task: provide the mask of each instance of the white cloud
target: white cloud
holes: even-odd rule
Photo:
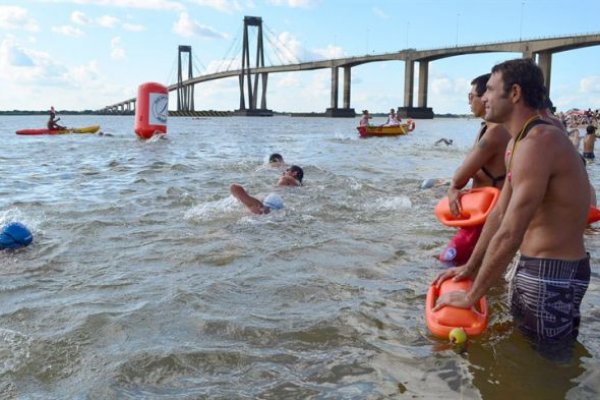
[[[119,21],[119,19],[115,17],[107,15],[106,15],[99,17],[96,21],[98,25],[103,27],[106,28],[114,28],[117,24]]]
[[[315,2],[314,0],[268,0],[268,4],[269,3],[276,6],[287,6],[293,8],[308,8],[313,6]]]
[[[70,0],[70,2],[83,6],[88,5],[93,5],[111,7],[133,8],[138,9],[158,10],[177,11],[184,11],[185,7],[181,2],[169,0]],[[68,2],[68,0],[63,0],[63,2]]]
[[[183,37],[191,37],[196,36],[200,37],[213,38],[224,39],[228,37],[225,34],[218,32],[212,28],[202,25],[195,21],[191,19],[187,11],[180,14],[178,21],[174,24],[173,28],[173,32]]]
[[[74,11],[71,15],[71,21],[76,24],[81,25],[86,25],[90,23],[92,21],[82,12],[78,11]]]
[[[127,23],[123,23],[122,28],[125,30],[133,32],[140,32],[145,30],[145,28],[143,25],[137,24]]]
[[[341,58],[345,57],[345,54],[342,48],[338,46],[328,45],[326,48],[322,49],[316,49],[312,51],[320,58],[325,59],[332,59]]]
[[[242,11],[242,7],[237,0],[193,0],[194,3],[200,6],[208,7],[223,12],[230,13],[240,11]]]
[[[52,27],[52,31],[58,33],[62,34],[66,36],[75,37],[80,37],[84,35],[84,32],[78,28],[72,26],[66,25],[64,26],[56,27]]]
[[[23,30],[31,32],[35,32],[39,31],[39,26],[36,20],[28,15],[28,11],[24,8],[16,6],[0,6],[0,29],[11,30]]]
[[[579,91],[582,93],[596,93],[600,92],[600,76],[588,76],[590,77],[585,77],[580,80],[579,85]]]
[[[125,51],[122,45],[122,43],[121,38],[117,36],[118,37],[114,37],[111,41],[111,58],[115,60],[120,60],[125,59]]]
[[[373,9],[372,10],[374,15],[382,19],[386,19],[386,20],[390,18],[390,16],[378,7],[373,7]]]

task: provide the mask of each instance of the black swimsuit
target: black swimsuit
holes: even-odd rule
[[[501,182],[505,179],[506,175],[502,175],[497,177],[493,176],[483,165],[481,169],[484,174],[492,181],[492,186],[495,187]],[[478,142],[479,142],[487,130],[487,123],[486,125],[484,121],[482,124],[483,125],[479,135]]]

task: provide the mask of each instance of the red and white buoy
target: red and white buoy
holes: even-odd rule
[[[135,126],[134,130],[137,136],[143,139],[148,139],[157,134],[163,135],[167,133],[168,99],[168,87],[154,82],[148,82],[139,86],[135,112]]]

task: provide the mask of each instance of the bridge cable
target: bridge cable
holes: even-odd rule
[[[293,52],[287,48],[287,47],[279,38],[268,26],[264,25],[267,32],[269,34],[273,37],[274,37],[278,44],[276,47],[285,50],[289,54],[291,62],[289,63],[293,63],[300,64],[301,62]]]

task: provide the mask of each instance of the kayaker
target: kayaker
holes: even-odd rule
[[[66,127],[62,126],[57,123],[60,119],[60,117],[56,119],[56,114],[55,110],[53,106],[51,106],[49,118],[47,125],[48,129],[53,130],[57,130],[66,129]]]

